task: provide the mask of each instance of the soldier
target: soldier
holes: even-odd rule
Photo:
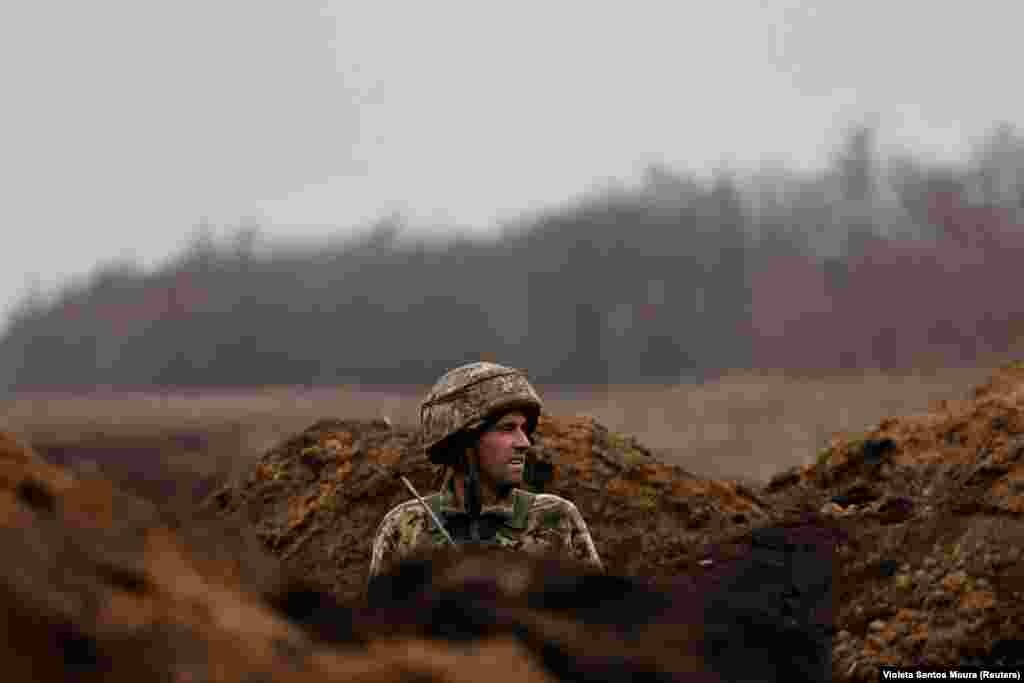
[[[541,410],[540,398],[521,371],[484,361],[451,369],[434,386],[419,408],[425,451],[430,461],[446,468],[441,491],[425,498],[436,519],[444,524],[445,532],[438,528],[420,500],[412,499],[393,508],[380,522],[371,551],[370,579],[385,573],[414,552],[454,541],[456,545],[492,545],[536,554],[559,553],[602,571],[603,567],[588,529],[575,504],[554,494],[534,494],[519,488],[523,480],[526,452],[531,444]]]

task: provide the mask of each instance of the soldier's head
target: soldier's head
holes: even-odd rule
[[[530,429],[530,420],[521,409],[513,409],[502,414],[492,417],[478,432],[454,467],[457,472],[464,473],[466,462],[465,458],[475,454],[481,479],[496,489],[522,485],[526,453],[532,442],[528,433]]]
[[[541,409],[541,402],[535,391],[521,371],[492,363],[481,362],[461,366],[446,373],[434,386],[422,404],[420,412],[424,446],[429,459],[436,464],[450,466],[457,472],[465,472],[468,457],[476,457],[481,479],[496,488],[521,485],[526,451],[531,444]]]

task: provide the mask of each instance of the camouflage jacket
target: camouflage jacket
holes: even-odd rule
[[[498,530],[495,541],[503,547],[535,554],[557,553],[603,571],[603,566],[585,521],[575,505],[570,501],[552,494],[530,494],[520,489],[514,489],[507,504],[485,506],[481,512],[499,511],[513,518]],[[387,572],[408,556],[418,551],[447,544],[418,500],[412,499],[393,508],[381,521],[372,546],[369,579]],[[428,498],[443,512],[461,511],[451,491],[447,489]],[[517,498],[521,506],[527,503],[532,495],[532,501],[518,525],[515,513]]]

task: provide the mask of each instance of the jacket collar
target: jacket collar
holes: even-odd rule
[[[512,515],[514,511],[514,502],[518,494],[519,489],[512,489],[507,498],[498,504],[484,506],[481,511],[481,514],[489,512],[500,512]],[[441,498],[440,505],[442,512],[465,512],[464,507],[458,503],[455,497],[454,491],[449,488],[445,488],[440,492]]]

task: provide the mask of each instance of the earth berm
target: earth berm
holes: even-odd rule
[[[609,572],[664,586],[703,581],[714,569],[755,556],[754,531],[767,528],[809,528],[821,543],[832,544],[833,680],[873,680],[880,664],[940,666],[1024,662],[1024,645],[1021,641],[1024,531],[1024,362],[1005,365],[965,400],[937,404],[928,413],[888,418],[864,433],[834,435],[815,464],[781,472],[763,486],[703,479],[654,459],[642,445],[587,418],[542,418],[531,462],[542,489],[573,499],[587,520]],[[257,525],[266,543],[290,566],[329,588],[342,601],[352,600],[363,589],[370,539],[383,513],[409,496],[394,476],[405,473],[421,491],[436,490],[436,475],[419,453],[416,430],[394,427],[383,420],[358,423],[326,420],[268,452],[244,485],[219,491],[216,505]]]
[[[119,490],[101,476],[85,476],[47,462],[8,436],[0,444],[0,527],[7,558],[0,571],[5,646],[0,656],[8,680],[165,680],[169,681],[428,680],[875,680],[878,665],[1024,665],[1020,639],[1024,572],[1020,567],[1024,504],[1024,363],[1005,366],[969,398],[936,406],[926,414],[890,418],[862,434],[835,435],[815,464],[780,473],[762,487],[703,479],[655,459],[642,445],[587,418],[543,418],[529,464],[533,485],[574,500],[587,520],[606,565],[606,575],[594,575],[563,562],[499,553],[448,553],[411,562],[380,585],[372,605],[363,593],[371,536],[386,510],[409,497],[396,475],[405,473],[422,492],[436,489],[436,474],[421,457],[416,430],[386,423],[324,420],[267,452],[241,482],[218,490],[203,509],[186,515]]]

